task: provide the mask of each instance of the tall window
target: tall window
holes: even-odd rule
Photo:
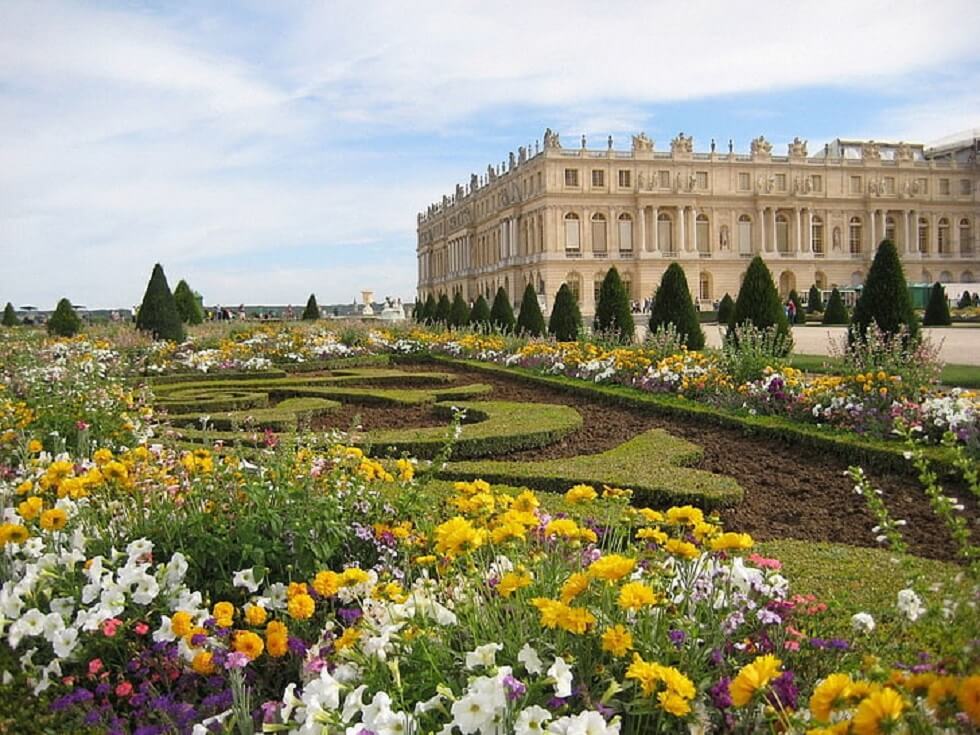
[[[630,215],[624,213],[619,216],[618,221],[618,226],[619,248],[620,252],[632,252],[633,248],[633,222]]]
[[[967,254],[972,254],[973,250],[972,233],[968,219],[964,218],[959,221],[959,228],[960,248],[962,253]]]
[[[885,223],[885,238],[895,243],[896,233],[896,225],[894,217],[890,216],[886,216]]]
[[[811,238],[812,248],[814,253],[820,255],[824,255],[824,226],[822,220],[819,216],[812,217]]]
[[[706,190],[708,187],[708,172],[704,171],[696,172],[696,187],[701,190]]]
[[[918,247],[920,253],[928,253],[929,233],[929,229],[928,220],[924,217],[920,217],[918,220],[919,229],[918,238]]]
[[[751,219],[748,215],[742,214],[738,220],[738,250],[740,254],[747,255],[753,253],[752,242],[752,223]]]
[[[657,228],[658,226],[658,244],[662,252],[669,254],[675,253],[672,235],[672,221],[669,215],[661,212],[658,216]]]
[[[938,253],[945,255],[951,254],[951,246],[949,221],[944,217],[939,220],[937,231],[938,243]]]
[[[709,301],[712,299],[711,288],[711,281],[710,274],[706,272],[701,272],[699,279],[699,298],[703,301]]]
[[[776,219],[776,232],[777,252],[784,254],[789,253],[789,225],[787,217],[783,214],[777,214]]]
[[[862,251],[862,239],[863,231],[861,219],[858,217],[851,217],[849,225],[849,248],[851,254],[860,254]]]
[[[606,219],[604,215],[600,213],[593,214],[591,223],[592,245],[593,252],[598,253],[605,253],[607,250],[607,236]]]
[[[566,275],[565,282],[569,288],[576,302],[580,303],[581,301],[582,280],[580,275],[574,271]]]
[[[564,172],[565,187],[575,187],[579,186],[579,173],[577,169],[567,168]]]
[[[624,188],[631,188],[631,170],[620,170],[618,173],[618,177],[619,187]]]
[[[822,175],[816,174],[811,175],[811,187],[812,191],[817,193],[822,192]]]
[[[580,250],[580,235],[579,218],[577,214],[573,213],[569,213],[564,216],[565,236],[565,250],[577,252]]]
[[[709,224],[708,217],[703,214],[699,214],[696,219],[695,236],[696,234],[696,248],[699,253],[705,254],[710,253]]]
[[[670,170],[659,170],[659,186],[662,188],[670,188],[671,184]]]
[[[600,169],[592,169],[592,187],[604,187],[604,171]]]
[[[939,193],[942,195],[950,195],[950,180],[947,178],[941,178],[939,181]]]
[[[970,195],[972,192],[972,184],[970,179],[960,179],[960,195]]]
[[[738,189],[742,191],[748,191],[751,186],[751,178],[749,173],[742,172],[738,174]]]
[[[862,192],[862,184],[860,176],[850,176],[850,193],[854,194],[858,194]]]

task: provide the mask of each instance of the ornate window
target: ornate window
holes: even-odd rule
[[[939,220],[937,229],[938,245],[938,252],[943,255],[951,254],[950,228],[948,219],[944,217]]]
[[[896,233],[896,225],[894,217],[890,216],[886,216],[885,221],[885,232],[884,234],[885,238],[895,243]]]
[[[918,235],[918,248],[920,253],[928,253],[929,235],[929,227],[928,220],[924,217],[920,217],[918,220],[918,226],[919,230]]]
[[[596,253],[605,253],[607,250],[607,228],[605,214],[597,213],[592,216],[591,225],[592,249]]]
[[[748,215],[742,214],[738,219],[738,252],[743,255],[749,255],[753,253],[752,238],[752,220]]]
[[[619,170],[618,175],[618,182],[620,188],[631,188],[631,170]]]
[[[862,222],[859,217],[851,217],[849,224],[849,250],[851,254],[860,254],[862,251],[862,245],[863,231]]]
[[[580,251],[580,224],[578,215],[570,212],[566,214],[564,218],[565,236],[565,250],[572,251],[576,252]]]
[[[811,225],[811,237],[812,249],[815,254],[822,255],[825,253],[824,246],[824,225],[821,217],[813,215]]]
[[[789,227],[788,218],[782,213],[776,215],[775,221],[776,223],[776,238],[777,252],[784,254],[790,253],[789,242]]]
[[[622,252],[632,252],[633,248],[633,222],[632,217],[628,214],[624,213],[619,216],[618,221],[619,250]]]
[[[701,271],[699,278],[699,298],[703,301],[712,301],[711,275],[707,271]]]
[[[696,249],[699,253],[706,254],[711,253],[709,233],[709,224],[708,217],[703,214],[698,214],[696,219],[695,228]]]
[[[601,169],[593,169],[591,174],[592,182],[592,187],[599,188],[604,187],[604,171]]]
[[[565,278],[565,282],[568,286],[576,302],[581,303],[582,277],[576,272],[569,272]]]
[[[661,213],[658,216],[657,228],[658,226],[658,242],[660,250],[667,254],[675,254],[674,243],[672,237],[672,220],[669,214]]]
[[[940,283],[950,283],[954,280],[951,272],[945,270],[940,273],[939,280]]]
[[[973,248],[972,233],[969,220],[964,218],[959,221],[959,236],[961,253],[966,254],[972,254]]]

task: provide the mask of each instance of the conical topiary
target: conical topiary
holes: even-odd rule
[[[805,311],[802,305],[802,303],[795,289],[791,289],[787,299],[794,304],[795,311],[794,315],[793,324],[804,324],[806,321]]]
[[[434,323],[443,326],[448,326],[451,309],[451,303],[446,293],[442,293],[440,296],[436,306],[434,318]]]
[[[525,289],[516,325],[516,330],[518,334],[526,336],[542,336],[546,330],[544,319],[538,300],[536,291],[533,285],[529,283]]]
[[[730,295],[726,292],[719,305],[717,316],[719,325],[727,325],[731,320],[734,309],[734,301]]]
[[[466,326],[469,320],[470,309],[463,297],[461,292],[457,291],[452,302],[448,319],[447,320],[447,326],[452,329]]]
[[[469,315],[469,325],[478,329],[485,329],[489,328],[491,320],[490,313],[490,307],[483,295],[481,293],[478,297]]]
[[[567,284],[563,283],[556,295],[548,326],[548,332],[561,342],[567,342],[577,340],[582,327],[582,318],[577,302]]]
[[[786,337],[789,332],[789,324],[770,272],[761,256],[756,255],[751,261],[738,294],[729,327],[729,336],[734,337],[734,327],[749,322],[759,329],[766,329],[776,324],[779,335]]]
[[[491,311],[491,323],[494,329],[501,332],[508,333],[513,332],[516,323],[512,308],[507,293],[503,287],[499,287],[495,296]]]
[[[433,294],[431,292],[425,300],[424,305],[421,311],[421,320],[423,324],[430,325],[434,324],[437,304]]]
[[[155,264],[144,297],[137,316],[136,326],[138,330],[150,332],[155,339],[168,340],[179,342],[184,340],[185,334],[173,295],[169,288],[162,266]]]
[[[2,319],[2,326],[9,327],[16,326],[18,322],[14,308],[12,304],[8,302],[5,307]]]
[[[809,288],[807,310],[811,313],[823,311],[824,307],[820,289],[819,290],[815,284]]]
[[[174,298],[177,309],[183,323],[194,325],[203,323],[203,312],[197,297],[189,286],[186,281],[181,279],[174,291]]]
[[[932,288],[923,320],[924,326],[949,326],[952,322],[947,298],[945,290],[942,284],[937,282]]]
[[[970,294],[969,290],[965,290],[961,296],[957,304],[958,308],[962,309],[969,308],[973,305],[973,301]]]
[[[896,248],[890,240],[884,240],[880,244],[853,312],[851,338],[859,338],[863,340],[872,321],[876,322],[879,329],[888,334],[895,335],[903,325],[907,326],[909,335],[914,338],[918,333],[918,323],[913,310],[902,266]]]
[[[844,303],[839,290],[835,287],[832,292],[823,315],[823,324],[828,325],[835,325],[848,324],[849,320],[848,310]]]
[[[55,310],[47,324],[47,330],[49,334],[65,337],[71,337],[77,334],[81,330],[82,324],[70,301],[66,298],[62,298],[58,303]]]
[[[320,317],[320,311],[314,294],[311,293],[308,299],[306,306],[302,315],[302,320],[307,321],[317,321]]]
[[[635,334],[635,326],[632,316],[628,294],[616,268],[612,266],[606,274],[601,285],[594,321],[594,328],[597,332],[610,335],[617,341],[621,343],[631,343]]]
[[[684,270],[677,262],[670,264],[664,273],[654,297],[654,304],[649,323],[650,334],[673,323],[677,333],[689,349],[698,350],[704,347],[705,336],[701,328],[697,312],[692,300]]]

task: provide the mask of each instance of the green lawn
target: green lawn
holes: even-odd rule
[[[980,388],[980,367],[971,365],[953,364],[945,364],[941,374],[941,378],[944,385],[968,388]],[[805,371],[821,373],[835,371],[838,367],[839,361],[826,356],[816,355],[794,354],[790,359],[790,364],[794,367]]]

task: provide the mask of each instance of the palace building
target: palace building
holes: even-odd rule
[[[618,269],[634,301],[641,303],[652,296],[669,262],[682,264],[694,296],[707,309],[729,292],[734,299],[751,256],[763,255],[784,298],[792,288],[804,295],[813,283],[822,289],[861,285],[879,242],[888,237],[898,246],[909,282],[975,282],[980,275],[978,186],[980,129],[926,147],[918,144],[836,140],[811,155],[804,140],[793,140],[785,155],[776,155],[763,136],[752,141],[750,154],[735,153],[730,141],[726,151],[695,152],[692,137],[679,134],[662,153],[643,132],[633,137],[630,151],[615,150],[611,136],[603,150],[589,149],[584,135],[579,148],[564,147],[557,134],[547,129],[541,144],[525,147],[498,166],[492,166],[417,216],[418,297],[461,294],[472,302],[480,293],[491,300],[501,285],[518,305],[528,282],[533,284],[546,311],[562,282],[569,284],[586,316],[592,316],[600,282],[611,265]]]

